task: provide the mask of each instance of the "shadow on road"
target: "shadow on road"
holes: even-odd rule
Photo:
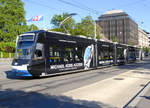
[[[149,63],[150,65],[150,60],[148,58],[147,60],[139,61],[141,62],[131,63],[124,65],[117,66],[117,68],[122,69],[135,69],[139,68],[144,69],[150,69]],[[144,66],[144,67],[143,68],[143,66]]]
[[[10,90],[0,91],[0,108],[113,108],[108,105],[106,105],[102,103],[93,101],[77,100],[73,100],[72,98],[64,96],[57,96],[45,94],[37,93],[38,92],[33,92],[27,93],[23,91],[16,91],[12,90],[8,89]]]
[[[150,101],[150,96],[139,96],[146,99]]]

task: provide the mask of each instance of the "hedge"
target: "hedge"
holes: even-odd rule
[[[10,53],[14,53],[15,51],[16,44],[13,42],[0,42],[0,52]]]
[[[0,58],[14,58],[15,54],[16,53],[12,53],[0,52]]]

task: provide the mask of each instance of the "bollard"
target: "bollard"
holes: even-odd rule
[[[3,58],[3,53],[1,51],[1,58]]]
[[[11,58],[11,53],[9,53],[9,58]]]

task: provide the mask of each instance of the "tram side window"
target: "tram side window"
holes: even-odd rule
[[[34,55],[34,58],[37,59],[42,59],[43,57],[43,44],[42,43],[38,43],[37,42],[36,47]]]
[[[110,53],[109,58],[112,59],[113,59],[113,49],[111,47],[109,51],[110,52],[109,55]]]
[[[50,63],[60,63],[61,61],[61,56],[60,58],[61,54],[60,55],[61,51],[61,48],[55,46],[51,46],[49,49],[50,53],[50,58],[49,59]]]
[[[124,57],[124,53],[123,55],[124,49],[122,48],[118,48],[117,51],[117,58],[119,59],[123,59]]]
[[[109,58],[109,51],[107,47],[106,48],[104,47],[102,48],[100,48],[99,53],[99,60],[108,60]]]
[[[104,60],[109,60],[109,52],[108,48],[105,48],[104,53]]]
[[[139,58],[139,52],[140,51],[136,50],[136,58]]]
[[[65,49],[64,58],[64,62],[71,63],[69,62],[73,62],[73,48],[65,48],[64,51]]]
[[[83,54],[84,56],[83,52],[83,48],[77,47],[75,49],[75,61],[78,62],[83,62]]]
[[[103,51],[100,47],[98,50],[99,55],[98,59],[101,60],[103,60]]]

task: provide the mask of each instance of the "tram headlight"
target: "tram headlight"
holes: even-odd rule
[[[14,65],[18,65],[17,61],[16,63],[15,61]]]

